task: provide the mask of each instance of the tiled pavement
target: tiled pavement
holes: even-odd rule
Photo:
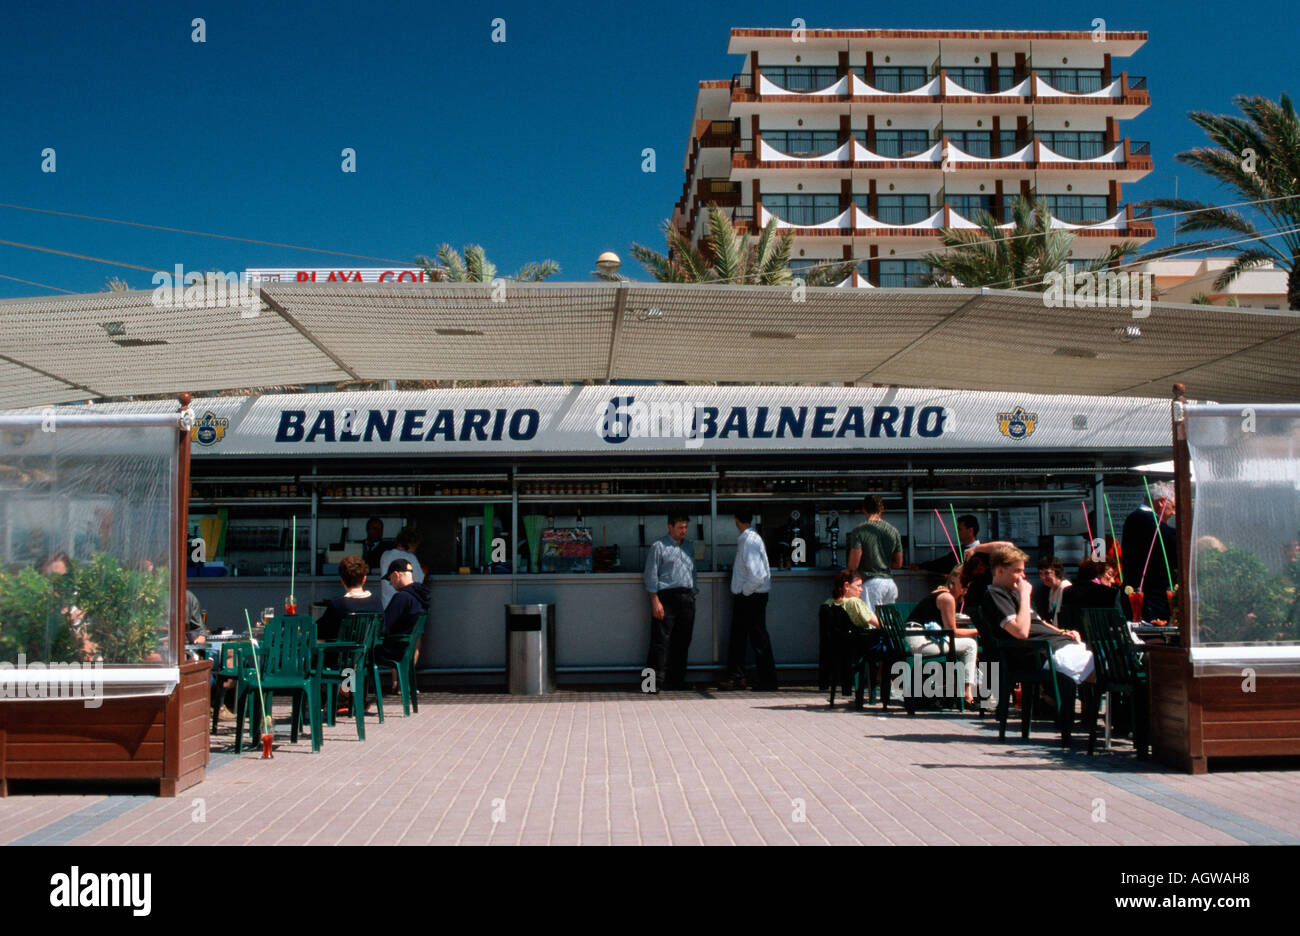
[[[807,689],[770,694],[681,692],[649,697],[634,693],[568,692],[530,700],[490,694],[424,693],[420,714],[367,725],[367,742],[358,742],[350,719],[328,729],[321,754],[281,737],[274,760],[228,753],[231,728],[218,732],[207,781],[170,800],[143,796],[15,795],[0,801],[0,844],[55,844],[612,844],[1181,844],[1300,843],[1300,786],[1295,769],[1246,769],[1192,777],[1136,762],[1128,745],[1088,758],[1081,737],[1069,753],[1056,746],[1047,724],[1028,742],[998,742],[993,721],[968,715],[827,709],[824,695]]]

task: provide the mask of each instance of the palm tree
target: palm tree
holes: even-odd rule
[[[929,253],[921,259],[931,268],[931,285],[1004,288],[1043,292],[1048,288],[1047,278],[1050,273],[1066,273],[1075,236],[1067,230],[1051,228],[1052,217],[1046,201],[1040,200],[1035,204],[1022,197],[1013,204],[1011,229],[1000,228],[996,219],[986,212],[977,211],[972,219],[979,229],[945,229],[941,231],[941,241],[947,251]],[[1110,248],[1104,256],[1085,261],[1080,268],[1083,272],[1095,272],[1137,252],[1139,246],[1133,242],[1124,242]]]
[[[1236,254],[1234,261],[1215,280],[1214,289],[1223,290],[1240,274],[1270,261],[1288,272],[1288,306],[1300,311],[1300,123],[1289,95],[1282,94],[1278,103],[1261,96],[1238,96],[1234,102],[1246,118],[1193,111],[1188,117],[1205,132],[1215,146],[1204,146],[1176,155],[1177,160],[1211,175],[1243,201],[1257,202],[1253,211],[1269,222],[1268,235],[1276,231],[1279,244],[1262,236],[1254,223],[1241,212],[1187,199],[1151,199],[1142,204],[1178,212],[1190,212],[1177,222],[1177,233],[1224,231],[1243,236],[1240,245],[1223,245]],[[1211,240],[1173,246],[1150,254],[1153,258],[1176,251],[1183,252],[1215,247]]]
[[[460,253],[448,243],[441,244],[436,253],[438,264],[426,256],[416,256],[416,263],[433,279],[455,282],[488,283],[497,278],[497,267],[488,260],[482,247],[474,244],[466,245]],[[538,262],[528,262],[509,279],[520,282],[543,281],[561,270],[556,261],[548,259]]]
[[[116,292],[121,291],[129,291],[131,287],[125,280],[115,276],[110,278],[105,281],[105,286],[102,291]]]
[[[668,220],[663,223],[669,253],[663,254],[635,242],[631,248],[633,254],[657,281],[666,282],[784,285],[791,283],[793,276],[790,265],[794,234],[789,230],[778,231],[776,218],[771,218],[756,241],[748,234],[738,235],[729,218],[715,203],[707,208],[709,232],[699,249]],[[820,266],[802,277],[809,286],[833,285],[848,277],[857,263],[835,263],[827,266]]]

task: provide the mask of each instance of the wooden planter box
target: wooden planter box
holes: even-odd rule
[[[1243,676],[1194,676],[1188,652],[1181,648],[1153,646],[1147,649],[1149,659],[1151,739],[1153,756],[1164,765],[1199,775],[1207,770],[1208,757],[1300,756],[1300,676],[1257,677],[1254,692],[1242,692]]]
[[[86,708],[82,702],[70,700],[0,701],[0,796],[6,795],[8,779],[100,780],[105,779],[157,780],[159,795],[169,797],[203,780],[209,756],[210,661],[182,662],[179,684],[169,696],[105,700],[99,708]]]

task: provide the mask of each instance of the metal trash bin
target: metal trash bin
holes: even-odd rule
[[[506,653],[507,689],[510,694],[536,695],[553,692],[555,687],[555,606],[551,604],[506,604]]]

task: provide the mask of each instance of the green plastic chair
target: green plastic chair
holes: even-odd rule
[[[1102,692],[1127,695],[1132,699],[1134,743],[1138,758],[1144,758],[1148,755],[1149,713],[1148,681],[1146,669],[1131,638],[1127,622],[1116,608],[1074,608],[1066,607],[1061,612],[1068,612],[1066,629],[1078,629],[1094,655],[1095,670],[1093,692],[1085,709],[1085,722],[1089,727],[1088,753],[1093,754],[1097,732],[1097,718]],[[1079,628],[1070,626],[1077,621]]]
[[[223,641],[218,656],[213,662],[213,677],[218,688],[217,703],[212,706],[212,717],[211,732],[215,734],[218,727],[219,712],[224,702],[225,691],[219,688],[226,679],[235,679],[237,685],[243,674],[244,650],[252,651],[248,639]],[[249,658],[248,666],[252,666]],[[238,699],[238,689],[235,695]]]
[[[885,666],[885,671],[882,675],[882,709],[887,709],[892,691],[892,674],[895,663],[902,662],[906,671],[902,700],[905,711],[910,715],[915,713],[915,698],[906,691],[912,684],[913,677],[912,669],[919,664],[920,654],[915,654],[917,660],[912,660],[913,654],[907,647],[905,628],[896,604],[884,604],[875,609],[888,643]]]
[[[1067,720],[1061,702],[1058,677],[1049,641],[1045,638],[1032,638],[1024,640],[1001,636],[999,627],[987,622],[979,606],[968,606],[968,612],[980,636],[979,656],[996,667],[999,698],[996,712],[999,728],[999,740],[1005,740],[1008,711],[1013,687],[1017,682],[1023,686],[1021,737],[1028,740],[1030,734],[1035,686],[1050,683],[1057,704],[1058,720],[1063,745],[1068,746],[1070,739],[1069,725],[1073,718],[1072,710]]]
[[[270,700],[275,695],[292,695],[293,709],[291,723],[291,742],[296,743],[305,705],[310,724],[313,752],[318,752],[323,741],[319,713],[320,684],[314,673],[315,640],[315,622],[310,616],[284,616],[273,618],[267,623],[258,653],[260,672],[260,703],[262,711],[270,712]],[[237,692],[236,753],[241,753],[244,718],[250,700],[259,697],[257,676],[253,671],[250,657],[248,666],[243,667]],[[256,710],[252,726],[255,732],[258,726]]]
[[[374,642],[376,632],[382,628],[382,612],[360,612],[347,615],[342,619],[336,640],[317,644],[317,654],[331,654],[334,660],[322,659],[318,666],[320,680],[324,691],[325,719],[330,726],[335,725],[339,689],[351,674],[353,710],[359,740],[365,741],[364,710],[368,653]]]
[[[945,672],[955,672],[959,660],[956,649],[955,635],[942,631],[927,632],[925,636],[942,643],[941,653],[927,655],[909,647],[907,643],[907,622],[917,603],[899,604],[882,606],[882,621],[887,621],[891,631],[891,643],[896,641],[901,648],[907,668],[906,686],[913,686],[918,671],[924,680],[924,664],[928,662],[937,663],[945,668]],[[956,704],[959,711],[965,713],[964,686],[957,686]],[[911,622],[917,625],[924,622]]]
[[[413,708],[418,714],[418,686],[415,679],[414,657],[423,635],[427,619],[427,613],[419,616],[412,631],[405,635],[396,635],[389,638],[391,642],[400,646],[402,650],[399,659],[391,659],[376,654],[376,668],[393,668],[397,674],[404,717],[409,717]],[[382,683],[376,675],[376,695],[382,697]]]

